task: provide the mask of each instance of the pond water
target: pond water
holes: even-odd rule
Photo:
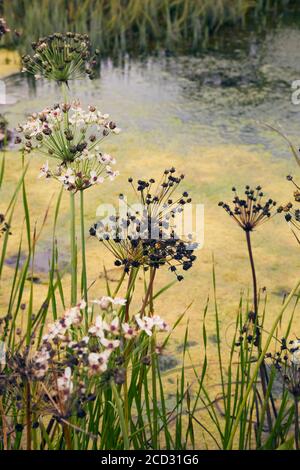
[[[191,319],[199,319],[211,284],[211,256],[215,255],[220,299],[223,309],[221,318],[225,325],[234,318],[241,288],[247,290],[250,280],[243,235],[217,206],[218,200],[231,200],[231,185],[261,184],[274,199],[284,202],[292,198],[292,189],[284,177],[290,172],[296,175],[298,170],[285,142],[262,124],[269,123],[282,128],[296,145],[300,144],[300,106],[293,105],[291,99],[291,83],[300,78],[300,20],[294,18],[259,34],[245,33],[234,38],[227,37],[217,50],[210,50],[198,56],[172,56],[164,54],[142,58],[125,57],[119,60],[106,59],[101,62],[100,76],[94,82],[82,81],[71,84],[71,94],[86,104],[94,103],[102,110],[109,113],[122,129],[123,133],[108,144],[108,148],[117,158],[122,176],[116,186],[101,193],[99,197],[110,202],[121,189],[125,191],[127,176],[155,176],[168,166],[173,165],[185,172],[188,188],[194,196],[194,201],[205,203],[205,244],[193,273],[187,275],[186,284],[180,286],[180,295],[167,294],[170,307],[165,316],[174,317],[193,301],[189,314]],[[271,302],[279,305],[283,293],[290,289],[298,276],[299,268],[298,247],[283,220],[279,217],[255,236],[260,286],[266,286],[271,294]],[[20,73],[5,78],[9,104],[3,108],[11,125],[24,121],[26,114],[58,101],[59,92],[57,87],[41,81],[34,84]],[[49,190],[36,177],[39,167],[38,163],[32,162],[29,176],[34,179],[28,190],[35,216],[46,204],[54,186]],[[99,249],[89,240],[91,261],[98,255],[100,260],[91,268],[91,278],[103,267]],[[87,222],[94,220],[98,196],[89,195]],[[67,218],[62,218],[58,231],[63,244],[67,245]],[[41,241],[41,250],[47,250],[49,239],[46,233]],[[15,172],[14,154],[8,164],[8,172]],[[162,274],[164,281],[171,280]],[[62,207],[67,215],[67,205]]]
[[[78,82],[72,88],[72,94],[87,103],[94,101],[110,111],[118,120],[126,132],[154,133],[150,140],[162,146],[168,145],[170,137],[174,138],[185,147],[195,145],[211,145],[228,143],[254,145],[261,144],[277,154],[278,144],[257,121],[279,123],[292,137],[298,135],[298,115],[300,107],[291,104],[291,83],[300,78],[300,54],[299,47],[300,31],[298,18],[270,29],[262,33],[244,32],[233,38],[226,35],[216,50],[211,49],[198,56],[169,56],[165,53],[151,57],[135,58],[128,56],[113,60],[107,59],[102,61],[100,75],[92,84],[88,81]],[[56,87],[41,81],[35,84],[20,73],[6,78],[9,106],[6,110],[12,124],[24,119],[24,114],[57,100],[58,92]]]

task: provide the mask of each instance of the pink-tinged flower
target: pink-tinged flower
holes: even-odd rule
[[[127,323],[123,323],[122,325],[122,329],[124,334],[124,337],[129,340],[134,338],[137,334],[137,330],[133,328],[134,327]]]
[[[49,368],[51,357],[49,352],[46,348],[42,348],[41,350],[36,352],[32,359],[34,375],[37,379],[41,379],[44,378]]]
[[[105,323],[102,318],[101,316],[97,316],[95,323],[92,327],[89,328],[89,334],[90,334],[99,338],[103,338],[104,336],[104,327]]]
[[[117,160],[108,154],[103,154],[100,152],[98,156],[98,161],[103,164],[110,165],[115,165]]]
[[[54,339],[66,340],[65,336],[68,329],[72,326],[77,326],[82,322],[82,317],[81,310],[85,308],[86,302],[83,300],[75,306],[67,310],[66,311],[61,319],[58,320],[54,323],[48,326],[48,333],[43,336],[43,341],[46,342],[51,341]]]
[[[57,387],[60,397],[63,401],[67,401],[73,390],[72,373],[71,368],[69,367],[65,369],[64,374],[64,375],[58,378],[57,381]]]
[[[114,300],[112,297],[104,296],[99,299],[96,299],[92,302],[95,304],[99,305],[102,310],[106,310],[108,309],[110,305],[119,305],[123,306],[125,305],[127,301],[126,299],[117,297]]]
[[[95,374],[106,371],[110,353],[106,351],[105,352],[99,353],[90,353],[88,357],[88,361],[90,368],[90,373]]]
[[[142,319],[139,314],[134,317],[140,330],[145,332],[147,335],[151,337],[152,335],[152,330],[154,326],[154,323],[152,318],[145,316]]]
[[[112,351],[119,347],[120,345],[120,341],[118,340],[111,340],[103,337],[103,338],[100,339],[101,344],[108,350]]]
[[[80,324],[82,320],[82,316],[80,310],[80,308],[76,306],[66,311],[65,315],[64,317],[66,326],[68,327],[73,325],[76,326]]]
[[[113,334],[114,335],[118,335],[120,330],[120,322],[118,317],[116,316],[112,321],[110,324],[104,323],[104,329],[109,332]]]
[[[95,299],[93,302],[94,304],[99,305],[99,307],[103,310],[107,310],[109,307],[112,301],[111,297],[104,296],[99,299]]]
[[[106,173],[110,180],[110,181],[114,181],[115,178],[120,175],[119,171],[114,171],[109,167],[111,166],[107,166],[106,169]]]
[[[154,326],[158,327],[160,331],[169,331],[170,329],[169,325],[159,316],[154,314],[153,319]]]
[[[58,180],[61,181],[64,187],[69,190],[75,186],[76,177],[75,176],[73,169],[69,168],[68,168],[64,175],[58,177]]]
[[[111,166],[117,162],[111,155],[101,153],[100,144],[109,135],[117,133],[115,123],[109,120],[107,115],[102,113],[93,106],[89,106],[88,110],[82,109],[79,103],[62,103],[43,110],[39,113],[34,113],[30,116],[25,124],[18,126],[17,131],[24,135],[18,138],[18,143],[23,143],[25,151],[29,153],[36,148],[42,154],[53,158],[60,163],[60,170],[59,175],[47,166],[42,172],[42,176],[52,177],[63,184],[66,190],[74,192],[82,191],[96,185],[102,184],[106,180],[113,180],[120,173],[112,170]]]
[[[53,324],[50,324],[48,327],[48,332],[47,334],[43,336],[42,340],[45,342],[47,342],[51,341],[56,338],[63,338],[65,334],[67,328],[66,325],[62,324],[62,323],[58,321]]]
[[[49,168],[48,161],[41,167],[40,171],[39,178],[44,178],[42,177],[49,178],[51,177],[51,172]]]
[[[76,307],[80,309],[80,310],[84,310],[86,308],[87,304],[85,300],[83,298],[77,305]]]
[[[98,175],[97,172],[93,171],[91,171],[90,174],[90,184],[93,185],[98,184],[102,184],[104,182],[104,178]]]

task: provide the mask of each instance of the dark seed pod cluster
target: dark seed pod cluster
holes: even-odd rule
[[[232,202],[232,206],[223,202],[219,202],[219,206],[224,208],[224,209],[235,221],[241,228],[247,232],[250,232],[269,219],[275,214],[274,209],[276,202],[271,199],[264,200],[264,194],[260,185],[253,189],[248,185],[247,185],[243,196],[241,197],[238,195],[235,187],[231,188],[234,194],[234,198]]]
[[[7,145],[7,144],[11,142],[13,136],[12,131],[8,129],[8,122],[6,118],[1,113],[0,115],[0,150],[4,149]]]
[[[9,232],[10,235],[10,227],[6,221],[5,220],[5,216],[2,214],[0,214],[0,238],[4,233]]]
[[[127,273],[133,268],[141,267],[145,269],[151,268],[158,269],[163,266],[167,266],[170,270],[175,273],[179,282],[183,279],[182,275],[177,273],[178,267],[181,267],[183,271],[189,271],[196,259],[194,252],[198,245],[191,242],[191,235],[186,242],[176,235],[176,216],[182,212],[185,205],[191,203],[191,199],[186,191],[176,196],[176,190],[184,178],[184,175],[176,175],[176,170],[172,168],[165,171],[160,182],[156,185],[155,179],[143,180],[138,180],[136,185],[133,184],[133,178],[128,178],[139,201],[140,211],[136,212],[128,205],[126,217],[112,217],[110,226],[99,221],[90,228],[90,235],[98,238],[116,258],[115,266],[122,266]],[[120,195],[121,200],[125,197]]]
[[[280,206],[278,209],[278,213],[284,214],[285,219],[289,224],[294,235],[299,244],[300,240],[298,232],[300,231],[300,209],[295,205],[300,202],[300,188],[294,180],[292,175],[287,176],[287,180],[291,182],[295,189],[293,194],[295,203],[290,202],[285,205]]]

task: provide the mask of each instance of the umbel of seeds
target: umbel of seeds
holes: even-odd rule
[[[94,79],[94,69],[97,63],[98,49],[92,57],[90,40],[88,35],[69,32],[65,34],[59,33],[55,33],[40,39],[32,44],[32,47],[34,52],[33,56],[25,55],[22,57],[23,67],[23,71],[34,75],[36,79],[44,77],[49,80],[53,80],[60,83],[67,83],[71,80],[80,79],[88,75],[90,79]]]
[[[196,258],[194,254],[197,244],[192,242],[192,238],[189,234],[186,241],[176,234],[176,216],[182,213],[184,205],[191,203],[191,199],[186,191],[177,194],[177,189],[184,179],[184,175],[177,175],[175,168],[166,169],[158,183],[152,178],[148,180],[138,180],[136,185],[133,184],[133,179],[129,177],[129,182],[138,198],[138,204],[141,209],[138,213],[128,205],[126,217],[112,217],[111,224],[104,224],[101,220],[90,228],[90,235],[97,237],[116,258],[115,265],[123,267],[127,274],[134,268],[152,269],[156,270],[164,266],[174,273],[179,281],[183,280],[183,275],[178,273],[178,268],[187,271],[191,269]],[[122,193],[119,199],[123,199]]]

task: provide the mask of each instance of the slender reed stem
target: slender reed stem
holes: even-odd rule
[[[158,407],[157,398],[157,392],[156,369],[156,363],[157,365],[156,356],[156,340],[155,333],[154,333],[152,338],[151,339],[151,363],[152,385],[152,389],[153,411],[153,439],[152,446],[153,444],[153,449],[157,449],[158,447],[158,432],[159,434],[158,420],[157,405]]]
[[[84,213],[84,191],[80,191],[80,215],[81,237],[82,266],[81,287],[81,294],[86,302],[88,301],[87,275],[86,256],[85,236]],[[86,328],[88,327],[87,308],[86,306],[85,313],[85,318]]]
[[[257,282],[256,273],[253,254],[252,249],[250,233],[249,231],[245,231],[246,235],[247,245],[250,262],[252,275],[253,285],[253,304],[255,316],[255,320],[257,320],[258,310],[258,301]],[[260,334],[259,329],[256,333],[256,334]]]
[[[26,397],[26,426],[27,424],[26,431],[26,446],[27,450],[31,450],[31,430],[32,426],[31,419],[31,391],[29,382],[27,380],[26,385],[26,391],[25,389]]]
[[[76,305],[77,299],[77,261],[76,238],[76,234],[75,211],[75,197],[74,193],[70,192],[70,237],[71,259],[71,304],[72,306]]]
[[[4,450],[8,450],[8,446],[7,431],[8,427],[7,424],[7,420],[4,412],[2,396],[0,396],[0,410],[2,422],[3,443],[3,446]]]
[[[152,386],[153,412],[153,448],[156,449],[158,448],[158,437],[159,429],[158,424],[157,401],[157,393],[156,368],[157,364],[156,353],[156,337],[155,332],[151,339],[151,364]],[[150,316],[153,316],[154,310],[153,288],[156,271],[156,268],[150,268],[150,279],[148,288],[149,296],[149,301],[150,309],[149,307],[150,313],[149,311]]]
[[[127,296],[126,301],[127,299],[125,310],[125,322],[128,322],[130,317],[129,314],[129,310],[132,297],[131,293],[134,274],[134,272],[135,271],[131,270],[129,275],[127,289]]]
[[[115,384],[112,380],[111,386],[114,397],[116,404],[119,416],[121,429],[122,431],[124,443],[124,450],[129,450],[130,447],[129,442],[128,434],[123,411],[122,403],[118,392]]]
[[[299,441],[299,404],[298,397],[294,397],[295,413],[295,445],[297,450],[300,450]]]
[[[150,279],[148,287],[146,293],[145,298],[143,302],[142,307],[140,312],[141,316],[143,316],[145,312],[145,310],[149,301],[149,297],[151,297],[151,291],[152,293],[152,306],[153,304],[153,285],[155,277],[156,271],[157,270],[153,268],[150,272]]]
[[[251,267],[253,286],[253,306],[254,310],[255,332],[255,338],[257,349],[259,354],[261,354],[261,337],[259,321],[258,314],[258,297],[257,280],[254,260],[252,248],[251,241],[250,231],[245,231],[246,235],[247,245],[249,257]],[[267,397],[267,373],[264,361],[262,361],[259,369],[264,399],[267,400],[266,406],[266,410],[269,432],[271,432],[272,428],[272,420],[270,408],[269,404],[269,400]]]
[[[64,423],[62,426],[63,428],[64,436],[67,450],[72,450],[72,446],[71,439],[70,430],[68,425]]]

